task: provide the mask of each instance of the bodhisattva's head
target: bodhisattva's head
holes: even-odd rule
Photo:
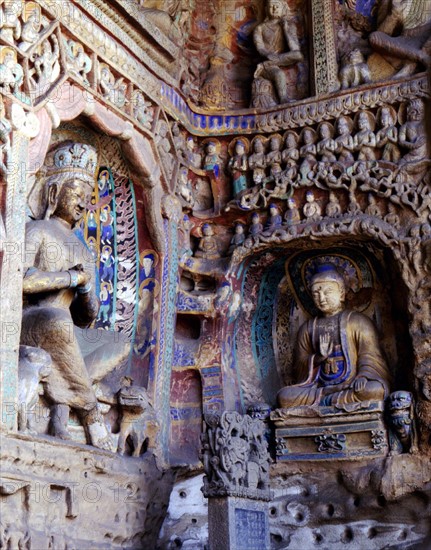
[[[318,272],[312,277],[310,287],[313,300],[317,308],[326,316],[334,315],[344,310],[345,292],[346,292],[344,279],[332,264],[325,264],[320,266]]]
[[[94,148],[86,144],[70,142],[61,142],[48,152],[44,167],[46,179],[46,205],[45,220],[53,216],[64,220],[72,227],[81,220],[88,205],[96,180],[95,175],[97,164],[97,156]]]

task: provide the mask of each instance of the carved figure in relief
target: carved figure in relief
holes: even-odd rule
[[[371,82],[371,74],[368,66],[361,51],[357,49],[354,49],[347,55],[343,66],[340,71],[339,76],[342,90],[343,89],[354,87]]]
[[[374,117],[372,114],[366,111],[360,111],[356,118],[356,123],[358,130],[353,139],[354,148],[358,153],[358,160],[372,161],[376,159],[376,137],[374,133],[375,122]]]
[[[104,63],[99,63],[99,75],[98,82],[100,90],[104,99],[110,101],[120,108],[124,106],[127,102],[126,94],[127,86],[122,77],[115,79],[115,77],[112,73],[109,66]]]
[[[287,131],[284,135],[285,144],[285,148],[282,152],[282,162],[289,166],[295,166],[299,158],[298,140],[299,140],[298,136],[295,132],[291,131]]]
[[[92,61],[89,55],[85,54],[84,48],[81,44],[73,40],[68,40],[66,43],[67,65],[68,70],[75,76],[81,79],[86,85],[90,85],[87,76],[91,70],[92,66]]]
[[[99,410],[96,398],[83,356],[76,338],[74,325],[85,328],[97,317],[99,306],[92,283],[94,268],[89,252],[72,230],[83,216],[95,182],[96,154],[93,148],[88,145],[64,141],[50,150],[45,161],[46,177],[46,206],[45,219],[28,222],[26,229],[25,264],[26,269],[23,281],[23,291],[27,302],[23,312],[21,339],[22,344],[41,348],[50,354],[52,361],[52,371],[46,382],[46,395],[53,404],[51,411],[51,434],[64,439],[70,438],[67,428],[70,406],[77,410],[92,445],[112,450],[112,442]],[[54,256],[48,252],[54,247],[57,252]]]
[[[259,235],[262,233],[263,229],[263,225],[261,222],[261,218],[259,213],[256,212],[252,214],[251,220],[251,224],[249,227],[249,234],[252,239],[254,243],[258,242]]]
[[[231,255],[237,247],[243,245],[245,240],[244,229],[244,225],[241,223],[237,223],[235,226],[235,232],[230,242],[229,251],[228,249],[228,254]]]
[[[294,198],[289,198],[287,202],[287,209],[284,216],[284,220],[287,227],[291,227],[296,224],[300,223],[300,214],[296,202]]]
[[[265,161],[266,165],[272,169],[273,165],[274,166],[280,167],[280,172],[281,170],[280,164],[282,159],[280,150],[281,146],[281,141],[282,139],[280,135],[272,135],[269,140],[269,145],[270,151],[266,154]]]
[[[354,162],[354,155],[353,157],[354,145],[352,136],[353,122],[349,118],[342,116],[338,120],[336,126],[338,135],[335,139],[336,147],[336,152],[338,156],[338,161],[345,166],[351,166]]]
[[[431,64],[430,50],[431,40],[431,16],[427,0],[414,0],[410,2],[399,0],[393,0],[389,2],[381,2],[377,14],[378,31],[371,33],[369,40],[374,50],[384,56],[387,62],[391,64],[397,72],[395,77],[404,77],[413,74],[421,64],[426,67]]]
[[[253,182],[255,179],[254,174],[264,172],[266,166],[265,157],[265,142],[263,136],[257,136],[252,140],[252,145],[253,153],[249,157],[248,161],[250,170],[253,170]]]
[[[306,196],[306,202],[303,207],[303,213],[307,221],[318,221],[321,217],[321,208],[315,199],[313,191],[307,191]]]
[[[299,384],[285,387],[280,390],[277,397],[281,407],[286,408],[301,406],[329,405],[345,411],[351,412],[369,405],[370,401],[385,399],[389,392],[390,375],[380,346],[376,329],[370,319],[361,313],[345,309],[344,305],[346,290],[345,280],[333,264],[322,264],[311,279],[310,288],[313,300],[322,315],[304,323],[298,333],[294,366]]]
[[[247,188],[247,179],[246,175],[248,167],[247,154],[249,149],[248,142],[241,138],[237,138],[230,143],[229,150],[231,157],[228,163],[228,171],[232,176],[233,196],[236,197],[239,193]]]
[[[188,177],[188,170],[186,167],[182,167],[179,172],[179,193],[184,202],[186,206],[193,208],[194,204],[193,189],[190,181]]]
[[[400,218],[397,213],[396,207],[393,203],[389,202],[388,205],[388,213],[385,215],[384,220],[387,223],[394,226],[395,228],[399,229],[400,227]]]
[[[269,215],[265,225],[265,229],[264,234],[269,235],[273,233],[277,229],[281,228],[282,224],[282,218],[278,206],[275,204],[270,204],[269,209]]]
[[[412,99],[407,106],[407,121],[400,127],[399,134],[399,145],[407,151],[403,156],[400,162],[403,164],[408,163],[414,163],[428,158],[428,152],[427,139],[423,122],[425,110],[423,101],[420,99]]]
[[[316,133],[312,128],[307,127],[302,130],[301,137],[303,144],[300,149],[299,152],[300,157],[304,159],[301,164],[299,170],[301,177],[301,181],[304,182],[310,181],[310,172],[316,163],[316,153],[317,155],[316,142],[317,138]]]
[[[202,164],[202,158],[200,154],[196,150],[196,144],[194,139],[192,136],[188,136],[186,143],[187,148],[185,161],[191,166],[195,168],[200,169]]]
[[[171,131],[173,138],[174,145],[180,159],[185,160],[186,145],[186,141],[183,133],[182,132],[178,123],[174,122],[171,126]]]
[[[326,216],[333,218],[336,217],[340,216],[342,212],[341,210],[341,206],[337,197],[335,193],[330,191],[329,196],[329,200],[326,206],[325,212]]]
[[[376,198],[372,193],[368,193],[368,205],[365,211],[367,215],[373,216],[381,218],[382,217],[382,213],[380,208],[376,200]]]
[[[20,36],[21,40],[18,47],[23,51],[27,51],[31,46],[37,42],[41,33],[42,21],[42,16],[40,6],[35,2],[27,2],[24,7],[22,31]]]
[[[19,382],[18,403],[19,403],[18,416],[18,430],[32,432],[32,420],[34,417],[34,408],[37,404],[39,396],[39,383],[45,382],[51,371],[51,367],[52,363],[50,355],[45,351],[38,348],[27,346],[20,346],[19,353],[18,378]]]
[[[203,167],[204,170],[213,171],[216,178],[220,175],[220,170],[221,160],[218,152],[219,144],[214,141],[209,141],[206,146],[206,154],[204,158]]]
[[[147,101],[141,91],[135,90],[132,95],[133,115],[136,120],[144,127],[151,130],[152,126],[153,118],[153,114],[151,102]]]
[[[21,35],[21,31],[22,27],[20,19],[23,8],[23,0],[10,0],[1,4],[0,11],[0,33],[2,37],[11,43],[13,43],[19,39]]]
[[[321,122],[318,127],[318,133],[320,140],[317,144],[317,153],[319,157],[322,162],[335,162],[336,160],[335,152],[336,148],[336,144],[333,138],[334,130],[331,124],[327,122]]]
[[[22,84],[24,73],[22,67],[17,62],[17,54],[12,48],[6,47],[0,47],[0,89],[5,93],[12,93],[17,94]]]
[[[47,86],[56,80],[60,72],[60,66],[59,62],[60,50],[56,34],[52,34],[49,39],[46,39],[41,46],[41,52],[35,55],[34,64],[34,69],[37,79],[33,75],[34,85],[40,88]]]
[[[287,5],[280,0],[267,0],[267,16],[264,21],[255,28],[253,36],[254,43],[258,52],[266,60],[258,64],[254,75],[255,79],[261,78],[266,79],[273,83],[278,97],[278,103],[282,104],[289,101],[287,81],[283,68],[291,66],[303,60],[303,56],[300,49],[295,23],[287,14]]]
[[[221,257],[219,252],[216,238],[215,238],[213,229],[211,225],[207,223],[202,226],[202,236],[199,242],[198,247],[194,255],[194,256],[198,258],[209,259],[217,259]]]
[[[169,130],[166,121],[160,120],[158,123],[157,127],[155,140],[159,154],[163,163],[163,166],[169,178],[172,174],[174,169],[175,163],[175,158],[171,149],[171,144],[168,138],[168,132]]]
[[[417,443],[414,422],[414,414],[413,397],[410,392],[400,390],[392,393],[388,399],[388,411],[391,426],[395,435],[399,442],[399,452],[415,451]],[[394,443],[390,446],[394,447]],[[394,449],[391,451],[393,455]]]
[[[381,128],[376,134],[376,146],[382,149],[381,159],[387,161],[397,163],[400,158],[400,152],[398,146],[398,131],[396,125],[396,113],[392,106],[383,106],[378,112],[378,118]]]

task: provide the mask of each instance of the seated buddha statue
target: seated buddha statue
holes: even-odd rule
[[[322,264],[311,280],[310,287],[313,301],[322,314],[304,323],[298,332],[294,364],[297,379],[300,383],[282,388],[277,395],[279,405],[283,408],[306,406],[331,406],[348,412],[367,407],[371,401],[381,401],[388,395],[390,375],[380,346],[377,331],[371,320],[364,314],[346,309],[344,305],[346,290],[344,279],[333,264]]]

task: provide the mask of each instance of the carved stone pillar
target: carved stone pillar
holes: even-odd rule
[[[5,195],[3,216],[5,237],[2,244],[3,252],[3,259],[1,267],[0,311],[1,333],[0,356],[0,399],[1,417],[0,426],[9,429],[16,428],[17,415],[18,377],[18,360],[22,313],[22,280],[23,274],[26,198],[28,167],[28,147],[30,139],[36,136],[39,130],[39,122],[35,115],[30,113],[26,115],[22,107],[12,103],[8,118],[13,128],[10,134],[10,151],[4,167],[4,184],[2,191]]]
[[[270,548],[268,511],[267,509],[270,498],[269,479],[269,457],[265,435],[265,424],[260,420],[232,411],[225,411],[221,416],[214,414],[205,415],[204,432],[201,437],[202,441],[202,459],[205,471],[203,493],[209,499],[208,514],[209,538],[210,550],[230,550],[253,549],[266,550]]]
[[[311,10],[311,30],[313,59],[312,72],[314,78],[312,86],[315,95],[320,95],[335,91],[339,88],[338,77],[338,69],[335,38],[333,0],[310,0]]]

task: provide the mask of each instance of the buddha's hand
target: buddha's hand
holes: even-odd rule
[[[356,378],[353,385],[353,388],[355,392],[362,392],[365,388],[367,383],[367,379],[364,377],[359,376],[359,377]]]
[[[319,363],[327,359],[331,354],[333,350],[333,343],[331,339],[329,332],[319,336],[319,349],[320,359]]]

